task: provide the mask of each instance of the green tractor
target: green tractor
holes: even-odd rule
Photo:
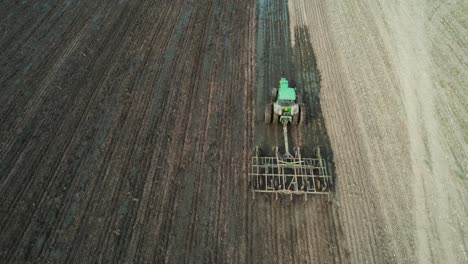
[[[296,91],[296,88],[289,87],[289,81],[285,78],[281,78],[280,83],[279,89],[273,87],[272,91],[271,102],[266,105],[265,110],[265,123],[269,124],[270,123],[277,124],[278,122],[284,124],[291,123],[295,125],[301,124],[305,123],[305,108],[300,100],[299,96]]]
[[[288,124],[305,124],[305,108],[298,96],[296,92],[296,88],[289,87],[289,81],[281,77],[279,89],[273,89],[271,101],[267,105],[265,109],[265,123],[281,123],[283,127],[284,153],[281,153],[278,146],[273,147],[274,154],[267,156],[263,156],[258,146],[255,147],[254,153],[251,164],[251,169],[249,176],[253,197],[254,199],[256,193],[274,193],[277,199],[279,194],[285,194],[290,195],[291,199],[293,194],[304,194],[306,200],[308,194],[329,194],[332,179],[328,172],[325,160],[322,157],[318,146],[315,158],[303,157],[299,146],[293,147],[293,153],[289,153],[288,130]]]

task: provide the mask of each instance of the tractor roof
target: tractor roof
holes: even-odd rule
[[[292,100],[292,101],[296,100],[296,92],[294,88],[290,88],[288,82],[288,80],[284,78],[281,78],[280,83],[280,87],[278,93],[278,99],[281,100]]]

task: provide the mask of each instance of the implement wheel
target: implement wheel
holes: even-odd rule
[[[273,88],[272,91],[271,96],[271,100],[272,102],[276,102],[277,100],[278,90],[277,88]]]
[[[272,116],[273,108],[271,103],[270,103],[265,106],[265,124],[270,124],[272,120]]]
[[[305,121],[306,117],[306,109],[304,105],[305,104],[300,104],[300,108],[299,109],[300,111],[299,116],[300,116],[299,120],[299,124],[304,125],[306,120]]]

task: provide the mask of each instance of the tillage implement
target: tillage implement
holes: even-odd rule
[[[305,123],[306,112],[305,107],[298,96],[296,88],[289,87],[289,83],[287,79],[281,77],[279,89],[273,87],[272,92],[271,101],[265,106],[265,124],[282,124],[285,150],[283,155],[280,152],[278,146],[273,147],[274,156],[261,156],[259,147],[255,147],[255,151],[252,160],[251,172],[249,174],[253,196],[255,199],[255,193],[274,193],[277,199],[279,194],[285,194],[290,195],[291,199],[293,194],[304,194],[307,201],[307,194],[328,194],[330,190],[331,178],[328,174],[325,160],[321,156],[320,149],[317,147],[316,158],[305,158],[301,156],[301,152],[299,147],[295,147],[292,155],[289,150],[288,135],[288,124],[299,125]]]

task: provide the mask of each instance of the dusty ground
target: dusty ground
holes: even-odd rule
[[[462,2],[444,3],[371,1],[239,0],[109,1],[43,1],[17,3],[9,1],[0,2],[0,191],[0,259],[7,263],[89,263],[93,262],[244,263],[467,263],[467,150],[466,37],[466,4]],[[291,140],[309,155],[319,145],[337,182],[330,203],[327,197],[284,199],[276,201],[270,196],[258,196],[254,201],[248,188],[247,174],[252,148],[258,144],[264,149],[282,142],[280,130],[262,125],[263,105],[271,89],[282,76],[295,80],[309,109],[307,126],[291,130]]]
[[[321,100],[336,165],[337,189],[334,210],[344,233],[344,240],[340,240],[340,248],[349,253],[351,263],[468,263],[468,226],[467,139],[468,103],[467,86],[467,65],[466,12],[468,8],[466,1],[428,1],[313,1],[289,0],[291,29],[306,26],[310,33],[321,76]]]

